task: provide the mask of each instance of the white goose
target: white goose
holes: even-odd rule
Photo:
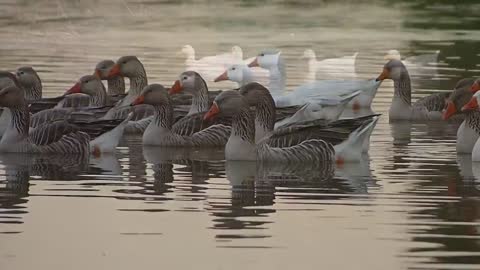
[[[462,111],[467,111],[471,110],[478,111],[480,108],[479,103],[480,105],[480,91],[477,91],[471,98],[469,102],[465,105],[462,107]],[[475,162],[480,162],[480,139],[477,139],[476,143],[474,145],[472,152],[472,161]],[[476,119],[476,125],[478,128],[478,122],[480,118],[480,117]],[[478,138],[478,133],[477,136]]]
[[[427,75],[434,77],[437,73],[437,68],[436,64],[438,63],[438,58],[440,51],[438,50],[431,54],[426,54],[408,57],[403,60],[401,58],[400,52],[397,50],[389,50],[384,57],[385,60],[397,60],[401,61],[412,74],[416,74]]]
[[[11,86],[0,90],[0,106],[5,107],[11,112],[11,116],[10,123],[5,133],[0,141],[0,152],[48,153],[73,153],[86,154],[90,153],[99,154],[103,152],[110,152],[115,150],[126,122],[124,122],[111,130],[104,133],[95,129],[91,134],[99,136],[90,142],[91,137],[78,126],[61,121],[46,123],[38,127],[33,131],[29,133],[29,121],[30,115],[28,111],[28,104],[25,99],[23,89],[16,86]]]
[[[234,64],[246,63],[247,64],[253,60],[253,58],[243,60],[243,50],[238,46],[233,46],[230,53],[225,53],[213,56],[207,56],[197,60],[195,58],[195,51],[191,45],[184,45],[181,51],[186,57],[185,66],[186,64],[186,71],[195,71],[208,81],[212,81],[222,72],[230,66]],[[252,72],[256,75],[258,79],[266,80],[268,77],[268,72],[264,70],[256,68]]]
[[[232,131],[225,148],[225,155],[227,160],[254,160],[284,162],[332,162],[336,160],[340,162],[347,161],[350,157],[341,155],[345,150],[352,147],[351,142],[347,141],[338,145],[334,148],[332,144],[320,139],[311,139],[303,140],[295,137],[303,137],[295,134],[301,131],[302,126],[294,129],[287,128],[271,134],[258,143],[255,143],[255,117],[250,109],[250,105],[246,99],[238,91],[232,90],[222,92],[216,97],[214,102],[209,111],[205,116],[207,120],[220,113],[228,112],[233,115],[232,126]],[[360,143],[356,149],[361,149],[362,145]]]
[[[461,108],[470,100],[473,95],[470,91],[470,88],[474,81],[472,78],[467,78],[459,81],[456,85],[454,90],[447,99],[445,110],[443,112],[443,119],[448,120],[455,116],[464,115],[464,120],[457,131],[456,148],[457,153],[471,153],[474,147],[474,146],[480,135],[480,112],[475,110],[469,110],[462,113]]]
[[[417,121],[442,120],[442,111],[445,106],[445,99],[449,96],[450,92],[437,93],[430,95],[418,100],[413,104],[411,102],[411,81],[409,73],[403,63],[398,60],[391,60],[385,64],[382,72],[376,80],[381,81],[385,79],[392,79],[394,83],[394,94],[389,112],[389,117],[390,121],[404,120],[405,121]]]
[[[306,49],[302,57],[308,60],[308,68],[307,81],[314,82],[317,78],[317,74],[320,74],[322,79],[328,78],[329,79],[347,79],[358,78],[355,70],[355,64],[358,53],[351,55],[338,58],[330,58],[317,61],[315,52],[311,49]]]
[[[292,106],[296,106],[305,104],[301,110],[298,110],[294,116],[282,120],[275,126],[279,126],[294,122],[318,119],[324,119],[332,121],[338,119],[350,102],[361,94],[361,91],[354,91],[350,92],[346,91],[345,93],[336,93],[332,95],[328,93],[318,93],[320,94],[306,97],[300,102],[292,102]],[[253,82],[257,82],[251,72],[251,70],[246,64],[236,64],[238,65],[233,65],[218,77],[215,80],[216,82],[224,80],[231,80],[237,82],[240,86],[244,86],[249,83]],[[279,103],[284,103],[284,97],[281,96],[274,99],[278,108],[284,108],[284,106],[280,106]]]
[[[181,146],[185,147],[204,146],[224,146],[230,133],[230,127],[223,125],[214,125],[188,135],[181,135],[172,130],[174,128],[173,121],[173,109],[172,102],[166,90],[162,85],[157,84],[153,84],[144,88],[140,95],[132,103],[133,106],[141,104],[149,104],[153,106],[155,114],[153,119],[146,129],[143,135],[143,145],[168,146]]]
[[[266,50],[259,54],[248,66],[251,67],[259,66],[270,71],[270,79],[268,87],[278,106],[286,106],[304,104],[312,101],[312,98],[326,96],[328,97],[344,95],[349,95],[356,91],[361,91],[360,95],[350,102],[352,108],[357,109],[361,107],[370,107],[379,86],[380,82],[373,80],[363,81],[365,80],[331,80],[317,81],[299,86],[294,90],[285,95],[285,91],[286,71],[284,61],[279,51]]]

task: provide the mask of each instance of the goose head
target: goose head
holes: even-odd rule
[[[7,71],[0,71],[0,89],[6,88],[6,87],[15,85],[16,86],[20,88],[22,88],[22,87],[16,76],[16,75]]]
[[[315,52],[311,49],[306,49],[303,54],[302,58],[310,60],[311,59],[316,59],[316,57]]]
[[[26,88],[41,84],[40,78],[39,77],[35,70],[31,67],[21,67],[17,69],[16,73],[16,77],[18,81],[22,86]]]
[[[3,107],[11,108],[18,107],[22,105],[26,104],[25,97],[23,89],[18,87],[19,86],[9,86],[0,90],[0,106]]]
[[[384,60],[401,60],[401,56],[398,50],[389,50],[385,56],[384,55]]]
[[[81,77],[77,83],[68,90],[66,91],[65,95],[68,95],[76,93],[83,93],[92,96],[96,95],[99,91],[103,91],[104,87],[100,79],[95,75],[86,75],[82,77]]]
[[[470,89],[471,92],[474,93],[476,93],[479,89],[480,91],[480,79],[477,79],[472,85]]]
[[[387,79],[398,80],[400,79],[402,74],[406,72],[406,69],[403,63],[399,60],[390,60],[384,65],[382,73],[376,78],[376,81],[381,81]]]
[[[235,64],[230,67],[223,73],[216,78],[215,78],[214,82],[216,82],[228,80],[233,81],[238,83],[242,83],[244,81],[246,74],[249,70],[248,66],[244,64]]]
[[[191,94],[195,94],[200,88],[206,86],[206,84],[201,76],[197,72],[193,71],[186,71],[182,73],[181,73],[178,80],[176,80],[172,86],[169,91],[169,94],[175,94],[184,91]]]
[[[265,69],[269,69],[273,68],[278,67],[279,63],[279,60],[281,52],[280,51],[272,50],[267,50],[263,51],[259,54],[257,56],[249,65],[248,63],[248,67],[257,67],[257,66]]]
[[[129,78],[135,77],[139,75],[144,72],[143,64],[140,61],[136,56],[124,56],[120,58],[119,58],[115,64],[110,70],[107,76],[107,78],[112,78],[116,76],[128,77]]]
[[[94,71],[94,75],[96,75],[99,79],[104,80],[108,79],[108,76],[111,69],[112,69],[115,64],[115,62],[111,60],[103,60],[97,64]]]
[[[235,45],[235,46],[232,47],[231,52],[232,50],[232,54],[234,58],[235,59],[242,60],[243,58],[243,49],[242,51],[241,47]]]
[[[448,96],[445,101],[446,101],[445,109],[443,110],[442,117],[445,120],[447,120],[458,112],[471,98],[473,94],[469,90],[475,79],[469,78],[465,78],[458,81],[453,91]]]
[[[256,106],[262,101],[261,97],[270,96],[273,102],[273,100],[268,89],[259,83],[255,82],[254,82],[246,84],[239,89],[239,92],[245,99],[250,106]]]
[[[184,45],[181,50],[181,54],[182,52],[187,58],[194,57],[195,53],[195,52],[194,48],[190,45],[186,44],[188,45]]]
[[[204,120],[211,120],[217,115],[221,113],[227,113],[233,115],[237,114],[243,109],[249,106],[245,99],[238,91],[234,90],[228,90],[220,93],[215,99],[208,112],[204,116]]]
[[[462,107],[462,111],[474,110],[478,110],[479,109],[480,99],[480,91],[477,91],[471,98],[467,104],[466,104]]]
[[[159,84],[150,84],[144,88],[140,94],[130,105],[133,106],[143,104],[147,104],[155,106],[156,105],[163,105],[170,104],[170,98],[166,90],[163,85]]]

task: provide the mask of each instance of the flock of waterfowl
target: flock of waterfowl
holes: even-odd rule
[[[378,77],[370,80],[357,80],[354,67],[356,55],[317,61],[313,49],[304,52],[309,68],[308,82],[290,91],[286,91],[285,62],[279,50],[266,50],[245,61],[241,49],[235,45],[230,53],[196,59],[193,47],[186,45],[181,49],[186,56],[186,69],[168,89],[158,84],[149,84],[146,71],[140,60],[134,56],[122,56],[117,61],[103,60],[95,66],[93,74],[83,76],[62,96],[54,98],[42,98],[42,81],[33,67],[20,67],[15,73],[0,71],[0,106],[4,108],[0,118],[0,152],[45,153],[76,153],[84,155],[114,152],[124,132],[142,134],[143,145],[185,148],[224,147],[226,160],[255,160],[281,162],[358,162],[368,150],[370,137],[380,115],[376,114],[353,118],[338,119],[346,107],[356,110],[363,107],[369,108],[382,80],[393,79],[394,94],[389,112],[389,120],[416,121],[446,120],[452,117],[465,119],[458,130],[457,151],[472,153],[473,161],[480,161],[480,143],[477,143],[480,133],[480,113],[478,109],[480,102],[480,82],[473,79],[461,79],[453,91],[433,94],[411,103],[412,87],[408,67],[414,65],[401,60],[398,51],[390,51],[383,69]],[[229,80],[238,83],[239,89],[219,91],[209,91],[207,83]],[[316,71],[330,72],[335,65],[341,68],[332,74],[345,74],[345,80],[315,80]],[[128,78],[130,89],[126,92],[124,78]],[[101,81],[107,80],[107,88]]]

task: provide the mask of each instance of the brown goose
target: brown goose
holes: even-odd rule
[[[180,135],[172,130],[176,127],[173,124],[173,109],[172,102],[166,90],[162,85],[156,84],[152,84],[145,88],[139,96],[132,103],[132,105],[149,104],[153,106],[155,113],[154,118],[147,127],[143,135],[143,145],[170,146],[184,146],[188,147],[195,146],[224,146],[230,133],[230,127],[220,124],[211,126],[189,135]]]
[[[284,148],[280,147],[272,147],[267,143],[263,143],[255,144],[255,129],[254,116],[246,99],[235,90],[223,91],[219,96],[217,96],[205,118],[207,120],[222,112],[230,112],[233,116],[231,133],[225,148],[225,156],[227,160],[254,160],[284,162],[333,162],[335,159],[335,152],[332,145],[322,140],[310,140],[304,141],[296,145]]]
[[[409,74],[406,68],[402,62],[398,60],[391,60],[384,65],[382,73],[378,76],[376,80],[379,81],[386,79],[392,79],[394,82],[394,94],[389,112],[389,119],[392,121],[398,120],[417,121],[440,120],[442,119],[442,111],[445,107],[445,101],[449,94],[450,93],[436,93],[420,99],[413,104],[411,102],[411,82]]]
[[[11,86],[0,90],[0,106],[7,108],[11,114],[10,122],[0,142],[0,152],[52,153],[74,153],[87,154],[91,152],[98,154],[102,152],[109,152],[114,151],[123,133],[126,121],[122,122],[120,125],[111,127],[110,130],[100,130],[107,126],[94,124],[84,123],[84,129],[79,125],[70,124],[64,121],[49,122],[39,126],[33,131],[29,132],[30,113],[28,111],[28,104],[24,97],[24,90],[16,86]]]
[[[351,119],[345,119],[334,121],[329,121],[320,119],[311,121],[303,121],[290,124],[284,127],[273,129],[275,122],[275,112],[274,101],[268,89],[257,83],[250,83],[240,88],[239,93],[244,96],[249,105],[255,107],[255,141],[259,143],[263,142],[275,147],[286,147],[297,144],[303,141],[311,139],[320,139],[333,144],[336,151],[337,160],[348,161],[360,161],[362,153],[368,151],[369,139],[375,125],[378,119],[379,115],[372,115]]]
[[[94,72],[95,75],[102,80],[107,80],[108,89],[107,93],[111,96],[117,96],[125,94],[125,82],[123,76],[114,76],[108,77],[108,75],[115,64],[115,62],[111,60],[103,60],[96,65]]]
[[[467,110],[462,112],[461,108],[466,105],[473,95],[470,90],[470,88],[474,81],[474,79],[469,78],[467,79],[463,79],[458,82],[454,90],[447,100],[447,106],[443,114],[443,119],[448,120],[458,115],[464,115],[464,120],[457,131],[456,147],[457,153],[471,153],[480,135],[480,111],[476,110]]]

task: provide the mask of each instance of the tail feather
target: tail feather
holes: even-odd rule
[[[93,153],[97,153],[114,152],[120,141],[123,135],[125,128],[129,122],[132,117],[131,112],[124,121],[123,121],[117,126],[113,129],[109,131],[104,133],[96,138],[90,142],[90,151]]]
[[[366,122],[349,135],[348,139],[343,142],[339,144],[334,146],[337,161],[342,162],[356,162],[361,161],[362,153],[368,151],[369,143],[370,136],[380,116],[374,116],[371,121]]]

